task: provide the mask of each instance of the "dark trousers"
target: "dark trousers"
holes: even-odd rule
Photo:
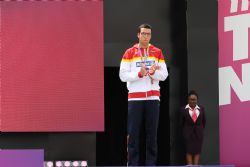
[[[139,146],[140,130],[143,125],[145,127],[146,141],[146,158],[145,165],[149,166],[153,166],[156,165],[157,155],[157,133],[159,117],[159,104],[160,104],[158,100],[144,100],[140,101],[129,101],[128,104],[128,133],[129,137],[128,144],[128,165],[131,166],[136,166],[140,165],[139,162]],[[145,120],[145,122],[142,121]]]

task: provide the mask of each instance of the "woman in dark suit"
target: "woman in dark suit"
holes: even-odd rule
[[[185,141],[186,151],[186,159],[187,165],[198,165],[199,163],[200,155],[203,141],[204,131],[204,130],[206,123],[205,111],[203,107],[199,105],[197,105],[198,98],[198,94],[194,91],[190,91],[188,95],[188,104],[185,106],[181,108],[181,123],[183,135]]]

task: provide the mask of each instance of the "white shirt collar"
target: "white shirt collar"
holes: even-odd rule
[[[191,108],[188,103],[185,108],[186,110],[187,108],[191,109]],[[196,104],[195,109],[199,109],[201,108],[197,105]]]

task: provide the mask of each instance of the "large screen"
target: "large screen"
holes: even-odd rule
[[[104,131],[104,58],[103,19],[103,2],[100,0],[86,1],[10,1],[0,2],[0,29],[1,48],[0,58],[0,130],[6,132],[34,132],[87,131]]]
[[[219,46],[219,69],[218,67],[219,75],[219,108],[220,112],[219,114],[220,118],[219,122],[220,128],[220,164],[233,164],[238,167],[245,167],[250,166],[250,160],[249,156],[250,144],[249,146],[250,136],[249,130],[250,122],[250,45],[250,8],[248,0],[239,1],[237,0],[232,1],[220,0],[218,3],[218,24]]]

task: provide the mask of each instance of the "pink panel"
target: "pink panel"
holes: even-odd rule
[[[250,125],[250,101],[240,101],[239,97],[236,95],[235,90],[231,89],[231,103],[226,105],[221,105],[220,108],[220,146],[220,158],[221,164],[234,164],[238,167],[250,167],[250,160],[249,156],[250,144],[249,145],[250,137],[249,129]],[[236,61],[233,61],[233,40],[235,40],[233,37],[233,31],[224,31],[225,23],[225,18],[232,16],[238,16],[244,14],[250,13],[250,10],[241,10],[242,0],[232,0],[219,0],[219,14],[218,18],[219,30],[219,67],[232,67],[235,72],[240,80],[242,79],[242,65],[250,62],[249,58]],[[231,6],[231,2],[235,1],[237,5],[237,12],[230,12]],[[250,48],[250,34],[248,30],[248,48]],[[234,6],[232,3],[232,9]]]
[[[103,30],[103,1],[88,1],[84,2],[78,1],[61,1],[35,2],[26,1],[22,2],[1,2],[1,72],[1,131],[78,131],[104,131],[104,83],[103,79],[104,75]]]

